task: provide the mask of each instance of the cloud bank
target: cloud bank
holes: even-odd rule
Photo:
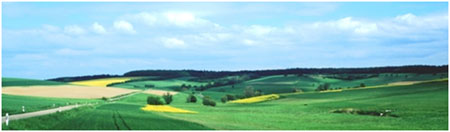
[[[37,27],[21,29],[3,27],[3,71],[6,76],[23,76],[33,78],[46,78],[71,75],[111,73],[120,74],[129,70],[144,69],[194,69],[229,70],[282,68],[301,67],[349,67],[418,64],[448,64],[448,13],[433,13],[418,15],[411,13],[398,14],[393,17],[378,18],[346,16],[332,19],[326,18],[322,20],[290,22],[282,24],[238,23],[230,24],[210,18],[215,14],[204,14],[198,11],[180,10],[163,10],[161,11],[141,11],[134,13],[125,13],[115,15],[106,20],[88,19],[84,22],[79,23],[57,24],[44,23]],[[302,10],[295,12],[301,16],[318,16],[338,8],[327,4],[322,11],[309,12]],[[42,72],[50,69],[56,72]]]

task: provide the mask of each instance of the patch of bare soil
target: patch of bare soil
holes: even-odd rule
[[[149,90],[145,90],[143,93],[153,94],[156,95],[160,95],[161,96],[168,92],[172,95],[174,95],[178,93],[179,92],[169,91],[161,90],[151,89],[147,89]]]
[[[98,87],[86,86],[66,85],[57,85],[53,86],[23,86],[3,87],[2,90],[2,94],[20,95],[25,96],[32,96],[47,97],[70,98],[86,98],[91,99],[93,98],[112,97],[132,92],[139,91],[137,90],[128,89],[109,87]]]

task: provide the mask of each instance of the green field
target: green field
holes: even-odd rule
[[[58,113],[46,116],[30,118],[28,119],[11,122],[11,125],[7,127],[3,124],[3,129],[14,129],[37,130],[155,130],[153,129],[162,130],[183,130],[198,129],[196,130],[211,129],[202,125],[190,122],[163,117],[154,113],[146,112],[140,110],[140,105],[117,103],[113,103],[109,104],[105,104],[100,106],[90,106],[73,110],[66,112]]]
[[[216,108],[211,108],[185,104],[175,105],[182,108],[195,110],[202,114],[181,115],[163,114],[169,117],[182,119],[200,123],[212,128],[219,129],[272,129],[277,130],[281,129],[328,130],[384,130],[401,129],[405,130],[428,129],[437,129],[444,130],[448,129],[448,88],[448,81],[439,82],[409,86],[389,87],[383,88],[356,90],[347,91],[336,93],[324,93],[302,94],[283,96],[280,100],[254,104],[230,104],[222,105]],[[393,111],[392,113],[400,117],[381,117],[365,115],[340,114],[329,112],[341,108],[354,108],[369,111],[381,111],[389,109]]]
[[[176,78],[178,79],[159,80],[151,80],[132,82],[114,85],[114,87],[128,88],[135,89],[145,89],[149,88],[144,86],[147,85],[153,85],[155,86],[150,88],[165,90],[172,90],[179,87],[183,84],[188,85],[201,85],[205,83],[198,82],[188,81],[184,78]]]
[[[419,74],[403,73],[401,74],[392,74],[394,76],[390,76],[391,74],[381,74],[377,77],[368,78],[364,79],[350,80],[343,80],[331,78],[327,78],[323,77],[325,75],[305,75],[301,76],[291,75],[285,76],[281,75],[269,76],[247,81],[243,83],[237,84],[233,87],[229,85],[210,89],[210,91],[224,92],[235,93],[241,93],[245,87],[251,86],[255,89],[260,90],[266,94],[277,93],[287,93],[292,92],[293,88],[297,88],[306,91],[314,91],[320,84],[329,83],[331,88],[351,88],[359,85],[363,83],[367,86],[373,86],[402,81],[414,81],[427,80],[438,79],[442,77],[440,75],[426,74]],[[447,77],[448,73],[442,73]]]
[[[198,112],[194,114],[168,113],[143,111],[139,108],[146,106],[146,100],[149,94],[139,93],[114,102],[106,102],[98,105],[80,108],[59,113],[15,121],[11,121],[9,126],[2,125],[4,130],[142,130],[202,130],[206,129],[225,130],[448,130],[448,80],[444,79],[440,81],[426,82],[412,85],[396,86],[386,86],[375,88],[350,88],[364,83],[368,86],[382,85],[395,82],[408,81],[420,81],[440,79],[448,74],[441,75],[404,73],[400,74],[393,74],[387,73],[374,77],[351,80],[345,80],[327,77],[327,74],[315,74],[299,76],[295,75],[285,75],[266,76],[236,84],[233,89],[231,85],[212,88],[205,91],[195,91],[195,95],[198,99],[197,103],[186,103],[186,99],[192,90],[177,93],[173,98],[174,100],[170,105],[177,108]],[[281,97],[276,100],[250,104],[236,104],[220,102],[220,98],[227,94],[242,94],[245,87],[252,86],[257,90],[262,90],[265,94],[278,93]],[[92,100],[62,99],[43,98],[3,95],[3,111],[15,111],[10,109],[25,103],[35,104],[36,110],[50,107],[53,102],[61,102],[94,101]],[[184,79],[169,79],[170,80],[147,81],[139,81],[115,85],[115,87],[136,88],[150,84],[155,85],[155,89],[170,90],[183,84],[197,85],[203,83],[188,81]],[[342,87],[342,92],[318,92],[314,91],[317,86],[324,83],[329,83],[332,88]],[[218,104],[214,107],[202,105],[202,95],[211,97]],[[301,88],[304,92],[292,93],[292,88]],[[358,112],[338,113],[334,111],[349,110],[353,110]],[[379,116],[381,112],[385,116]]]

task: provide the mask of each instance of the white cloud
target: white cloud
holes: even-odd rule
[[[119,30],[123,31],[127,33],[133,34],[136,33],[136,32],[133,27],[133,25],[126,21],[122,20],[118,21],[115,21],[114,24],[114,28],[118,29]]]
[[[140,12],[142,13],[134,14],[127,14],[123,16],[119,17],[122,19],[127,20],[138,23],[142,23],[148,26],[154,26],[158,21],[158,19],[157,14],[145,12]]]
[[[195,14],[194,14],[190,12],[167,12],[163,14],[165,18],[166,18],[168,22],[173,24],[177,26],[184,27],[201,26],[201,25],[210,24],[207,20],[196,17]]]
[[[378,29],[378,28],[377,24],[364,24],[366,25],[362,25],[354,29],[354,32],[360,34],[364,34],[377,31]]]
[[[187,44],[182,40],[175,38],[163,38],[162,41],[165,47],[168,48],[186,48],[187,46]]]
[[[106,32],[105,28],[103,26],[96,22],[94,22],[92,26],[93,31],[99,34],[105,34]]]
[[[355,20],[351,17],[346,17],[341,19],[333,21],[323,22],[316,22],[312,24],[313,29],[309,30],[321,29],[318,31],[322,31],[326,34],[327,31],[333,33],[338,33],[355,34],[361,35],[375,32],[379,29],[376,23],[363,21]]]
[[[184,12],[168,12],[164,14],[166,18],[167,18],[169,22],[176,24],[174,25],[182,26],[186,26],[187,24],[195,22],[196,18],[195,17],[192,13]]]
[[[244,29],[244,33],[260,36],[268,34],[272,32],[277,29],[274,27],[266,26],[256,25],[252,25],[249,27]]]
[[[60,28],[56,26],[46,24],[44,25],[43,26],[44,30],[48,31],[49,32],[59,32],[60,30]]]
[[[143,12],[135,14],[127,14],[120,17],[119,18],[123,20],[133,21],[131,22],[136,23],[137,23],[146,25],[151,27],[160,26],[172,27],[173,28],[175,26],[181,28],[193,28],[206,27],[216,29],[220,29],[221,27],[219,24],[213,23],[207,20],[202,18],[191,12],[187,11],[168,11],[166,12]]]
[[[402,15],[395,17],[395,20],[401,22],[405,22],[409,24],[414,23],[415,19],[417,19],[417,18],[414,14],[408,13],[409,14]]]
[[[68,25],[70,26],[65,26],[64,31],[65,33],[70,34],[76,35],[80,35],[85,33],[85,30],[82,28],[76,25]]]
[[[145,23],[149,25],[154,25],[152,24],[156,23],[157,19],[155,16],[151,14],[146,12],[143,12],[136,15],[136,17],[138,17],[142,19]]]
[[[247,39],[245,39],[241,42],[244,42],[242,43],[249,46],[253,46],[258,44],[253,40]]]

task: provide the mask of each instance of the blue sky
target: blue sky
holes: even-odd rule
[[[279,3],[275,2],[197,3],[154,3],[93,2],[2,2],[2,76],[43,79],[65,76],[73,76],[99,74],[122,74],[130,70],[151,69],[187,69],[210,70],[243,70],[306,67],[361,67],[424,64],[435,65],[448,64],[448,6],[446,2],[341,2],[327,3],[289,2]]]

